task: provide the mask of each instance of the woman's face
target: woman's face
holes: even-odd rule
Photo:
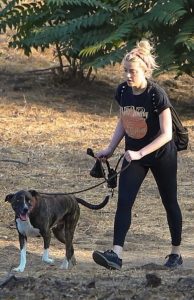
[[[141,63],[135,62],[129,62],[125,61],[123,65],[124,70],[127,82],[129,86],[136,87],[140,87],[143,82],[145,82],[146,77],[145,76],[145,69],[139,64]]]

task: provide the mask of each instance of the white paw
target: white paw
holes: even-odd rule
[[[42,257],[42,261],[48,264],[53,265],[54,264],[54,260],[50,258],[49,257],[49,249],[44,249],[44,251]]]
[[[71,262],[73,266],[77,264],[77,262],[75,256],[73,255],[71,259]]]
[[[66,258],[65,258],[63,262],[60,267],[60,269],[62,269],[71,270],[74,266],[76,264],[76,260],[74,256],[73,256],[69,262]]]
[[[64,260],[61,265],[60,268],[61,269],[66,269],[66,271],[69,267],[69,263],[66,258],[65,260],[64,258]]]
[[[54,265],[54,259],[48,258],[42,258],[42,261],[48,264],[53,265]]]
[[[21,266],[17,266],[19,267],[13,269],[13,271],[19,272],[23,272],[25,268],[26,267]]]

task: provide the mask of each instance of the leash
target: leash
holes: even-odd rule
[[[74,192],[64,193],[56,192],[58,193],[53,193],[39,192],[39,194],[50,195],[71,195],[76,194],[90,190],[95,188],[101,185],[107,181],[105,180],[102,182],[97,184],[85,189],[79,190]]]
[[[102,164],[100,164],[101,169],[104,179],[103,181],[88,188],[72,192],[64,193],[56,192],[58,193],[53,193],[39,192],[39,194],[46,195],[72,195],[81,193],[95,188],[105,183],[107,183],[108,187],[111,188],[111,193],[113,197],[115,185],[117,180],[116,180],[118,175],[120,174],[128,168],[130,164],[130,162],[118,172],[116,171],[120,162],[124,155],[125,154],[121,155],[118,161],[117,162],[115,169],[111,169],[108,160],[106,160],[106,164],[109,172],[108,177],[109,178],[106,178],[104,170],[102,166]],[[93,155],[93,151],[89,148],[87,151],[88,156],[89,155],[95,158],[95,156]],[[92,153],[88,153],[91,150],[92,152]],[[114,183],[113,181],[114,179]]]

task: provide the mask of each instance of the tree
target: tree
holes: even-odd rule
[[[143,16],[137,18],[136,21],[139,28],[144,31],[149,31],[156,46],[156,51],[158,55],[158,61],[161,66],[160,71],[176,70],[179,75],[185,73],[193,77],[194,75],[194,1],[190,0],[175,0],[167,1],[158,0],[149,12],[148,10]]]
[[[58,57],[60,66],[60,73],[63,73],[64,66],[63,64],[62,57],[64,56],[69,64],[69,72],[73,77],[78,76],[89,78],[92,69],[91,65],[86,66],[89,60],[89,57],[80,56],[80,51],[90,43],[95,38],[103,37],[103,24],[109,20],[111,7],[99,1],[93,0],[88,1],[84,0],[48,1],[38,1],[4,0],[4,6],[2,11],[0,14],[0,32],[5,31],[9,28],[16,30],[8,46],[23,49],[26,55],[30,54],[32,48],[43,50],[51,45],[55,45],[57,57]],[[87,33],[91,28],[96,32],[94,36],[87,35]]]
[[[13,36],[10,46],[24,49],[25,52],[28,56],[32,47],[39,48],[43,50],[51,45],[55,45],[61,72],[63,72],[63,64],[62,57],[65,56],[69,64],[69,69],[74,77],[78,74],[84,75],[86,69],[88,73],[84,76],[89,77],[93,68],[97,68],[121,61],[125,52],[132,48],[136,41],[143,37],[148,38],[155,44],[161,71],[176,70],[179,74],[186,73],[193,77],[194,57],[194,0],[55,0],[39,1],[3,0],[4,6],[0,16],[1,20],[0,25],[0,30],[5,31],[7,27],[16,29],[16,32]]]
[[[111,15],[116,25],[116,26],[109,36],[108,41],[110,50],[105,57],[98,57],[92,62],[96,66],[101,66],[112,61],[121,61],[124,52],[134,46],[135,42],[143,37],[147,38],[154,43],[160,67],[157,72],[157,74],[165,71],[174,70],[178,73],[178,75],[185,73],[193,77],[194,67],[194,1],[190,0],[158,0],[142,1],[118,0],[117,2],[120,12],[115,16]],[[81,54],[87,56],[99,51],[100,47],[105,47],[107,40],[105,39],[97,43],[89,46],[81,51]],[[118,28],[119,31],[125,33],[119,38],[115,38]],[[115,48],[115,44],[117,44],[118,48]],[[126,22],[130,21],[130,25]]]

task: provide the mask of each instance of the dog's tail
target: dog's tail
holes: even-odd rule
[[[78,198],[76,197],[77,202],[82,205],[88,208],[93,210],[97,210],[101,209],[106,206],[109,200],[110,196],[111,195],[107,195],[103,201],[99,204],[95,205],[97,204],[92,204],[87,202],[84,200],[80,198]]]

